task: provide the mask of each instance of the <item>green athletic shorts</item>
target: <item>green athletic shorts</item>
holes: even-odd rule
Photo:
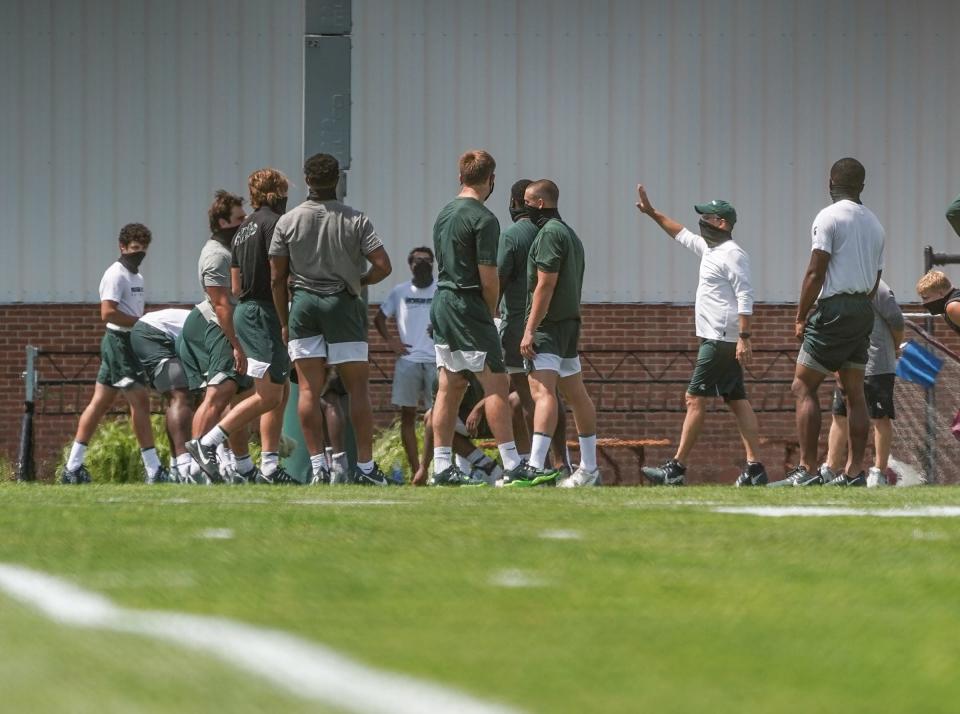
[[[133,352],[130,333],[113,330],[108,328],[101,341],[101,362],[96,381],[109,387],[120,389],[129,389],[146,386],[147,382],[144,370]]]
[[[687,391],[691,396],[714,397],[721,397],[727,402],[746,399],[746,394],[742,368],[736,357],[736,343],[713,340],[702,340],[699,350],[696,364]]]
[[[838,294],[820,301],[805,325],[803,344],[796,362],[819,372],[829,374],[845,368],[864,369],[868,360],[870,336],[873,327],[874,311],[870,300],[866,294]]]
[[[330,365],[352,362],[366,362],[368,358],[368,318],[366,305],[361,298],[344,291],[331,295],[320,295],[298,288],[293,294],[288,326],[289,354],[291,360],[314,358],[323,358]]]
[[[520,344],[522,340],[525,324],[524,320],[503,321],[500,327],[500,335],[505,365],[508,373],[519,373],[527,371],[520,351]]]
[[[182,331],[176,343],[176,351],[186,375],[188,387],[192,390],[202,389],[209,385],[219,384],[229,379],[237,383],[238,392],[246,391],[253,386],[252,378],[237,372],[232,348],[223,331],[217,323],[206,320],[198,309],[194,308],[187,317]]]
[[[450,371],[482,372],[487,365],[493,373],[504,373],[506,370],[499,336],[491,315],[479,291],[458,291],[442,288],[437,290],[431,306],[431,319],[438,367],[443,367]]]
[[[247,300],[239,303],[235,309],[233,319],[237,337],[247,358],[247,374],[254,378],[263,378],[267,375],[274,384],[282,384],[289,378],[290,362],[286,347],[283,342],[281,327],[276,309],[272,303],[256,300]]]
[[[135,355],[142,366],[149,384],[154,389],[162,393],[170,390],[187,388],[186,377],[179,363],[174,339],[161,330],[139,321],[131,330],[131,345]]]

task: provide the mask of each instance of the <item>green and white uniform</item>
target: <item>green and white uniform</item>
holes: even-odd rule
[[[452,371],[482,372],[487,365],[494,373],[505,373],[505,368],[499,335],[489,310],[483,298],[478,265],[496,266],[499,224],[495,216],[478,200],[471,198],[456,198],[442,209],[434,225],[434,246],[438,267],[438,287],[431,309],[437,365]]]
[[[176,351],[175,343],[182,331],[184,323],[190,313],[189,310],[172,308],[149,312],[143,315],[131,331],[131,344],[137,358],[142,366],[151,387],[162,394],[175,389],[184,389],[188,387],[188,382]]]
[[[288,328],[288,351],[290,359],[325,358],[330,365],[352,362],[365,362],[368,358],[368,320],[366,304],[361,296],[361,279],[367,268],[367,256],[383,245],[372,224],[364,214],[338,201],[309,199],[280,218],[275,227],[269,249],[270,256],[288,256],[292,297]]]
[[[500,327],[500,334],[507,373],[525,373],[524,361],[519,350],[525,326],[527,294],[527,264],[530,248],[538,232],[537,228],[529,219],[521,219],[503,231],[499,240],[497,264],[499,277],[504,289],[500,305],[501,322]]]
[[[105,333],[101,341],[101,362],[96,381],[109,387],[120,389],[131,389],[145,386],[147,381],[143,370],[132,349],[130,337],[130,328],[107,322]],[[99,286],[100,301],[109,300],[115,302],[119,311],[136,318],[143,316],[145,304],[144,281],[142,274],[132,272],[119,262],[115,262],[105,271]]]
[[[534,350],[537,354],[530,364],[531,370],[547,370],[557,372],[561,378],[571,376],[581,371],[578,348],[581,321],[580,304],[585,263],[583,245],[576,233],[562,221],[552,217],[539,231],[530,249],[527,266],[528,295],[526,317],[530,314],[534,292],[538,283],[538,271],[557,274],[557,282],[546,314],[534,333]]]

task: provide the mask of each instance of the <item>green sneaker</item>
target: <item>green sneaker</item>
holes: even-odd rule
[[[524,461],[518,467],[505,472],[503,480],[503,487],[532,487],[540,485],[549,484],[556,481],[560,475],[560,471],[554,468],[544,469],[536,469]]]
[[[445,487],[483,487],[488,485],[486,481],[482,479],[476,478],[471,474],[467,474],[463,472],[454,464],[446,469],[434,475],[430,485]]]

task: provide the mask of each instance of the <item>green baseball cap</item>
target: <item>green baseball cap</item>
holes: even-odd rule
[[[696,212],[700,214],[710,214],[717,215],[726,220],[733,226],[737,220],[737,214],[735,208],[728,202],[724,200],[714,200],[707,203],[697,204],[694,207]]]

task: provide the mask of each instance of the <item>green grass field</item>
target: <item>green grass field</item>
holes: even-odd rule
[[[0,485],[0,563],[21,565],[69,580],[126,608],[214,615],[294,633],[382,670],[405,674],[529,712],[955,712],[960,698],[960,602],[960,517],[763,517],[715,512],[716,506],[829,505],[871,510],[926,506],[960,506],[960,488],[860,490],[792,489],[736,491],[732,488],[448,491],[403,489],[132,486],[55,487]],[[5,711],[58,712],[332,711],[202,653],[145,637],[62,625],[0,592],[0,690]]]

